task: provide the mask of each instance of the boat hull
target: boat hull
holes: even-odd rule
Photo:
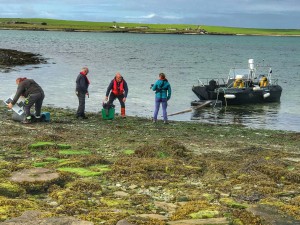
[[[242,88],[233,88],[219,87],[215,89],[211,90],[207,84],[203,86],[195,86],[191,89],[197,96],[201,100],[221,100],[224,104],[231,105],[254,104],[259,103],[280,102],[280,99],[282,90],[281,86],[277,85],[271,85],[267,87],[263,88],[256,89],[252,87]]]

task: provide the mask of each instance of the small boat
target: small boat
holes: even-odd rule
[[[282,91],[282,87],[278,85],[278,79],[272,79],[272,70],[270,66],[254,66],[254,60],[249,58],[248,63],[248,69],[239,69],[233,68],[231,69],[227,78],[209,78],[199,79],[197,85],[192,86],[192,91],[196,94],[200,101],[213,100],[222,101],[223,104],[228,105],[233,105],[252,104],[259,103],[280,102],[280,99]]]

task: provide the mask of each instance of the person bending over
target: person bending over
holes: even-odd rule
[[[125,112],[125,103],[128,93],[128,87],[127,83],[123,78],[120,73],[116,73],[115,77],[114,78],[110,83],[107,89],[106,94],[105,100],[107,101],[108,99],[108,105],[112,104],[115,99],[118,98],[119,101],[121,106],[121,115],[124,119],[126,117]]]
[[[44,93],[43,89],[32,79],[28,79],[26,77],[22,78],[17,78],[16,80],[16,84],[18,85],[16,94],[15,95],[11,103],[8,104],[8,108],[10,109],[12,108],[14,104],[16,104],[21,95],[25,97],[25,101],[24,106],[25,117],[24,121],[21,122],[24,123],[31,123],[31,115],[30,110],[33,105],[35,105],[35,116],[38,120],[41,116],[41,110],[43,101],[45,96]]]

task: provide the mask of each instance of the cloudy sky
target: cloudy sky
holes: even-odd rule
[[[293,28],[300,29],[300,0],[0,0],[0,18],[48,18],[70,20],[108,22],[112,21],[121,22],[154,23],[178,23],[202,25],[230,26],[235,27],[270,28]]]

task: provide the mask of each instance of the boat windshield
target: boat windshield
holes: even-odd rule
[[[245,69],[240,69],[232,68],[231,70],[230,68],[229,75],[229,79],[251,79],[253,74],[253,70]]]

